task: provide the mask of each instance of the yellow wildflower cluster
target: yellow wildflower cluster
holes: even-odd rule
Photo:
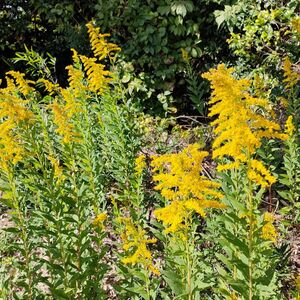
[[[115,44],[107,42],[105,38],[110,36],[110,34],[101,34],[99,28],[95,28],[92,24],[93,23],[89,23],[85,26],[87,26],[91,44],[92,49],[95,57],[98,57],[100,61],[106,57],[108,57],[113,60],[115,56],[115,52],[119,51],[122,49]]]
[[[84,84],[84,75],[83,71],[73,66],[69,66],[66,68],[68,71],[68,76],[69,88],[65,89],[61,88],[56,84],[54,84],[46,80],[41,80],[44,84],[47,91],[51,94],[55,93],[55,91],[59,95],[52,104],[49,105],[49,108],[51,108],[54,116],[54,122],[57,127],[56,132],[63,137],[63,143],[67,144],[71,142],[78,142],[80,141],[78,132],[76,131],[75,127],[72,123],[72,118],[76,115],[83,111],[82,99],[80,97],[84,98],[87,88]],[[77,52],[73,49],[73,59],[75,63],[78,56]]]
[[[6,94],[0,101],[1,105],[0,110],[0,119],[7,118],[14,124],[18,124],[24,121],[28,121],[33,119],[34,116],[32,112],[26,107],[27,101],[19,98],[15,95],[10,94]],[[0,96],[1,98],[2,94],[0,91]]]
[[[140,176],[145,168],[146,168],[147,164],[146,166],[146,156],[143,154],[142,154],[138,156],[135,161],[135,171],[138,176]]]
[[[261,145],[262,138],[273,138],[286,139],[287,135],[280,133],[280,125],[258,113],[258,108],[262,109],[266,113],[272,114],[268,101],[264,99],[252,97],[247,91],[250,85],[249,81],[245,79],[235,79],[232,75],[234,68],[227,68],[222,64],[216,69],[212,69],[201,76],[211,81],[213,91],[212,98],[209,103],[211,106],[209,116],[213,117],[218,116],[212,123],[215,127],[214,131],[217,136],[213,144],[213,158],[232,158],[231,162],[218,165],[218,170],[237,168],[242,164],[249,163],[251,157]],[[274,183],[275,179],[263,165],[256,160],[251,160],[249,165],[251,168],[247,174],[259,184],[266,186]]]
[[[268,186],[273,184],[276,182],[276,178],[270,174],[270,173],[265,167],[262,162],[255,159],[251,159],[250,162],[250,166],[247,173],[249,179],[257,184],[262,186],[263,187],[268,187]]]
[[[66,67],[66,68],[68,71],[68,80],[70,88],[73,92],[75,97],[80,97],[85,95],[85,93],[88,89],[88,88],[84,83],[84,73],[82,70],[71,65]]]
[[[286,88],[289,89],[293,88],[297,83],[300,79],[300,74],[299,74],[293,70],[291,61],[290,61],[289,57],[285,57],[284,61],[283,62],[284,80],[282,81],[286,83]]]
[[[80,142],[79,134],[72,123],[72,118],[79,113],[83,111],[82,101],[80,99],[76,99],[83,93],[83,84],[79,83],[82,78],[77,79],[76,69],[69,67],[69,78],[70,86],[67,90],[56,86],[47,81],[43,81],[47,90],[51,93],[59,92],[59,96],[56,97],[53,103],[49,105],[49,107],[53,113],[54,122],[57,127],[56,132],[63,137],[63,143],[67,144],[71,142]],[[74,73],[71,72],[74,71]]]
[[[13,76],[13,80],[6,76],[7,87],[0,90],[0,99],[1,103],[0,110],[0,119],[6,118],[10,120],[12,123],[17,124],[23,121],[27,121],[33,118],[33,114],[26,105],[29,103],[28,100],[23,100],[19,95],[20,90],[24,95],[34,90],[28,85],[28,81],[23,78],[25,74],[18,73],[20,72],[11,71],[6,74]]]
[[[103,94],[107,89],[109,83],[112,79],[112,74],[109,70],[105,70],[105,66],[101,63],[97,63],[97,56],[100,60],[108,56],[113,58],[113,52],[121,49],[114,44],[106,42],[105,37],[110,35],[99,33],[99,28],[94,28],[90,22],[87,26],[89,32],[91,44],[95,57],[91,58],[81,55],[79,55],[73,48],[73,65],[67,67],[68,75],[69,88],[65,89],[60,88],[59,86],[46,80],[40,80],[44,84],[47,91],[51,94],[58,93],[59,97],[49,106],[52,109],[54,117],[54,122],[57,126],[56,130],[63,138],[63,143],[78,142],[80,141],[78,132],[72,122],[72,118],[84,110],[84,106],[83,99],[87,99],[89,97],[88,92]],[[63,102],[59,99],[62,98]],[[87,79],[85,76],[86,72]]]
[[[209,154],[204,151],[199,151],[200,144],[191,144],[180,153],[172,154],[166,154],[161,156],[153,157],[151,164],[154,172],[158,173],[152,177],[154,181],[158,182],[155,189],[160,190],[162,195],[171,202],[168,206],[155,210],[155,216],[164,223],[165,226],[169,226],[166,230],[166,232],[174,233],[184,226],[189,224],[184,224],[191,213],[196,212],[204,217],[205,215],[205,208],[223,208],[226,206],[218,201],[224,196],[216,190],[220,185],[212,181],[201,175],[203,159]]]
[[[14,133],[14,127],[10,121],[6,121],[0,124],[0,169],[1,169],[7,172],[10,164],[15,164],[21,160],[24,150],[23,152],[23,148],[21,145],[18,141],[18,137]]]
[[[34,91],[28,84],[29,82],[24,79],[24,75],[18,72],[13,71],[6,73],[13,78],[6,77],[7,86],[0,90],[0,168],[7,172],[10,164],[15,164],[20,161],[24,152],[21,142],[20,136],[18,132],[18,128],[25,123],[31,121],[34,117],[33,113],[27,108],[28,101],[21,98],[20,93],[25,96]]]
[[[96,28],[90,23],[87,24],[90,40],[91,46],[95,57],[90,58],[83,55],[79,55],[73,48],[73,58],[74,66],[68,66],[67,68],[69,76],[69,84],[74,93],[75,97],[79,97],[83,92],[88,91],[100,94],[103,94],[106,90],[111,79],[112,74],[109,70],[105,70],[105,65],[97,62],[97,57],[99,61],[106,57],[113,58],[115,54],[115,52],[121,50],[118,46],[112,43],[108,43],[104,38],[109,36],[109,34],[101,34],[99,28]],[[83,66],[83,71],[80,67],[82,62]],[[84,71],[87,76],[87,81],[85,78]]]
[[[57,179],[58,183],[64,180],[63,169],[60,165],[59,162],[59,160],[52,155],[49,155],[48,158],[49,162],[50,161],[54,171],[54,178]]]
[[[80,141],[79,134],[76,130],[74,125],[71,123],[70,118],[73,115],[67,110],[66,105],[61,104],[56,100],[55,102],[48,106],[52,109],[53,113],[54,122],[57,126],[56,131],[59,134],[63,137],[62,143],[67,144],[71,142],[78,142]]]
[[[42,78],[37,81],[37,82],[41,82],[45,87],[45,90],[50,94],[48,95],[53,95],[55,93],[59,92],[60,88],[61,87],[57,84],[54,84],[54,83],[46,79]]]
[[[123,250],[133,252],[133,254],[121,260],[125,264],[130,264],[134,265],[136,264],[140,264],[154,274],[159,275],[160,273],[158,269],[153,265],[151,252],[148,250],[147,245],[156,243],[157,241],[155,238],[149,239],[146,236],[146,232],[138,224],[137,227],[129,217],[120,217],[117,221],[125,225],[125,231],[121,234],[121,238],[123,243]]]
[[[273,242],[276,242],[278,235],[278,234],[273,224],[273,223],[275,220],[275,219],[272,213],[266,212],[264,215],[264,221],[265,223],[262,228],[262,233],[261,235],[263,239],[269,240]]]
[[[88,84],[89,90],[96,93],[103,94],[106,89],[107,89],[108,83],[112,80],[110,76],[113,74],[109,71],[103,69],[106,67],[102,64],[96,62],[96,58],[89,58],[85,56],[81,55],[80,58],[84,66],[84,69],[87,75],[88,79]]]
[[[104,226],[104,222],[105,222],[107,218],[107,214],[105,213],[101,213],[96,216],[96,217],[93,221],[93,225],[98,227],[103,230],[105,228]]]
[[[290,115],[287,119],[285,126],[285,131],[288,136],[292,136],[295,131],[296,130],[294,125],[293,122],[293,117],[291,116]]]
[[[25,96],[26,96],[35,90],[33,88],[29,86],[29,83],[34,83],[33,81],[25,80],[24,78],[24,74],[21,73],[16,71],[10,71],[6,73],[6,74],[11,76],[14,80],[19,91]]]

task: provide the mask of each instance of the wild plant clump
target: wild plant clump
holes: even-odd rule
[[[283,282],[288,276],[291,287],[290,294],[300,300],[299,274],[288,272],[287,252],[284,243],[287,229],[299,226],[300,170],[299,127],[289,110],[284,122],[278,119],[272,103],[266,98],[256,96],[249,79],[238,79],[234,74],[235,70],[222,64],[201,75],[211,83],[212,95],[209,105],[210,125],[200,127],[202,142],[194,133],[190,140],[186,137],[191,133],[179,126],[177,134],[166,140],[171,146],[159,147],[164,134],[158,135],[163,125],[155,127],[153,117],[145,116],[125,93],[123,84],[114,68],[118,61],[119,46],[107,41],[109,34],[102,34],[89,22],[88,29],[93,57],[81,55],[73,49],[73,64],[67,67],[69,85],[65,88],[50,80],[40,79],[35,82],[26,79],[24,74],[14,71],[7,72],[6,87],[0,89],[0,178],[1,204],[7,213],[8,225],[1,232],[0,259],[0,299],[199,299],[283,299]],[[284,73],[283,85],[291,96],[300,79],[286,58],[283,65]],[[281,156],[279,162],[264,155],[265,150]],[[173,145],[184,136],[187,141],[174,152]],[[285,208],[275,204],[276,196],[285,199]],[[209,134],[209,143],[203,143]]]

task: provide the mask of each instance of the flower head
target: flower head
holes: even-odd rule
[[[18,72],[11,71],[7,73],[14,79],[7,77],[7,87],[0,89],[0,168],[7,172],[11,166],[19,162],[22,158],[25,152],[22,144],[21,129],[25,128],[26,125],[34,119],[34,115],[28,106],[29,101],[22,98],[34,90],[28,84],[29,82],[24,79],[24,75]],[[23,97],[19,95],[23,93]]]
[[[295,131],[296,130],[294,125],[293,122],[293,118],[292,116],[288,116],[285,126],[285,131],[287,135],[292,136]]]
[[[92,49],[94,53],[94,56],[99,58],[100,61],[106,57],[109,57],[110,59],[114,59],[116,52],[120,51],[122,49],[115,44],[107,42],[105,38],[110,36],[110,34],[101,34],[99,28],[94,27],[92,23],[91,22],[86,25],[87,26],[91,44]]]
[[[256,152],[261,145],[263,138],[273,138],[286,139],[288,135],[280,133],[280,125],[264,116],[267,115],[272,115],[272,111],[268,102],[266,99],[256,98],[250,95],[248,91],[250,83],[247,79],[235,79],[232,75],[234,68],[227,68],[222,64],[216,69],[212,69],[201,76],[211,81],[213,91],[210,103],[211,107],[209,116],[213,117],[217,117],[211,124],[215,126],[214,131],[217,136],[213,143],[213,158],[230,158],[231,162],[220,164],[218,170],[237,168],[250,162],[251,158]],[[264,166],[256,160],[252,160],[250,169],[248,173],[249,178],[264,186],[274,183],[274,178]],[[264,115],[258,111],[264,111]]]
[[[140,264],[154,274],[159,275],[159,270],[153,266],[152,259],[152,255],[147,246],[149,244],[153,244],[158,241],[154,238],[150,239],[146,237],[146,232],[139,225],[135,225],[132,220],[128,217],[121,217],[116,220],[125,226],[124,231],[121,235],[121,237],[123,244],[123,248],[127,253],[131,253],[126,257],[121,260],[125,264],[133,264],[131,265]]]
[[[199,151],[200,144],[192,144],[179,153],[162,155],[158,157],[154,157],[151,163],[153,170],[156,174],[153,176],[153,180],[158,182],[155,189],[160,190],[162,196],[172,203],[163,208],[158,209],[154,212],[157,219],[161,220],[168,227],[165,231],[175,233],[184,223],[187,218],[191,213],[195,212],[204,217],[206,208],[223,208],[226,206],[218,201],[224,196],[216,190],[220,185],[212,181],[201,175],[203,159],[209,154],[204,151]]]
[[[20,144],[18,133],[14,129],[14,124],[10,120],[6,120],[0,124],[0,168],[7,172],[9,169],[10,165],[14,165],[19,162],[23,158],[24,150],[21,143]]]
[[[56,100],[55,102],[49,105],[49,108],[51,108],[53,113],[53,120],[57,127],[56,132],[62,136],[64,140],[62,140],[64,144],[67,144],[71,142],[79,142],[79,136],[78,131],[77,133],[75,127],[71,122],[71,115],[72,117],[74,111],[66,104],[65,105],[60,103]]]
[[[93,225],[99,227],[100,229],[104,229],[104,222],[105,222],[107,218],[107,214],[105,213],[101,213],[97,215],[93,221]]]
[[[88,81],[88,89],[93,92],[95,93],[102,94],[106,91],[109,83],[112,79],[112,77],[111,79],[112,74],[109,70],[105,70],[105,66],[103,64],[99,63],[96,62],[96,58],[89,58],[85,56],[81,55],[80,54],[80,58],[83,64],[85,72],[86,72]]]
[[[6,74],[11,76],[14,80],[15,81],[18,88],[21,93],[25,96],[26,96],[30,93],[34,91],[34,89],[28,85],[30,84],[28,83],[34,83],[33,81],[25,80],[24,77],[25,75],[17,71],[10,71],[6,73]]]
[[[54,174],[53,173],[55,180],[56,178],[58,182],[61,182],[65,178],[63,174],[63,168],[60,166],[59,161],[59,160],[52,155],[49,155],[48,158],[53,168]]]
[[[264,215],[264,224],[262,228],[262,231],[261,235],[263,239],[273,241],[271,242],[276,242],[277,240],[278,234],[273,224],[273,223],[275,220],[274,215],[268,212],[267,211]]]
[[[293,88],[297,83],[300,79],[300,75],[297,72],[293,71],[292,64],[289,58],[290,57],[285,57],[283,63],[284,78],[283,82],[287,83],[286,84],[286,88],[289,89]]]
[[[141,175],[144,169],[145,169],[147,165],[146,164],[146,156],[143,154],[142,154],[138,156],[135,161],[135,170],[137,175]]]

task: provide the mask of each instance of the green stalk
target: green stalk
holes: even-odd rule
[[[186,244],[186,251],[187,267],[187,278],[188,296],[188,300],[192,300],[191,282],[191,272],[190,268],[191,269],[190,257],[188,241],[187,239]]]
[[[75,161],[73,161],[73,170],[71,170],[71,174],[72,184],[73,184],[76,197],[76,211],[78,219],[77,230],[78,234],[77,245],[76,254],[77,252],[77,269],[80,275],[82,271],[81,260],[82,253],[81,248],[81,241],[80,239],[82,226],[81,221],[82,217],[81,216],[81,202],[78,196],[78,188],[77,186],[75,172],[76,172],[75,168]],[[77,280],[76,283],[77,292],[81,291],[80,290],[80,284],[81,282]]]
[[[23,215],[20,208],[18,200],[16,184],[12,172],[8,171],[7,175],[10,188],[11,188],[12,194],[12,199],[15,211],[16,211],[19,225],[21,228],[21,239],[23,243],[24,249],[26,277],[28,280],[28,298],[29,300],[33,299],[33,276],[30,265],[30,253],[28,239],[27,229],[26,222],[23,217]]]
[[[91,126],[87,109],[86,107],[84,110],[84,128],[81,128],[82,134],[84,138],[85,139],[84,144],[85,145],[84,150],[86,158],[86,163],[87,165],[85,169],[88,174],[90,187],[93,193],[92,202],[95,215],[98,215],[100,212],[98,206],[99,206],[97,202],[99,200],[97,196],[97,192],[95,183],[95,179],[92,161],[92,153],[91,149],[93,144],[92,136],[91,132],[92,132]]]
[[[64,273],[64,281],[63,279],[64,284],[64,288],[66,291],[69,287],[68,276],[67,264],[66,261],[66,257],[64,249],[64,244],[62,238],[61,227],[62,229],[61,223],[61,219],[58,223],[58,229],[57,227],[58,234],[58,238],[60,250],[61,257]]]
[[[253,214],[253,202],[252,195],[247,199],[249,200],[250,208],[250,218],[249,222],[250,222],[248,241],[249,253],[249,300],[252,300],[253,296],[253,253],[253,236],[254,228],[253,223],[254,225]]]
[[[249,277],[249,300],[253,300],[253,245],[254,225],[254,215],[253,198],[252,185],[250,180],[248,179],[247,195],[248,201],[249,221],[248,245],[249,251],[249,263],[248,267]],[[247,168],[249,171],[250,167],[250,158],[248,154],[248,163]]]
[[[191,273],[192,265],[192,260],[190,251],[190,247],[189,242],[190,242],[189,235],[189,227],[187,227],[185,234],[186,238],[185,245],[186,262],[186,267],[187,267],[186,271],[187,275],[187,284],[188,300],[193,300],[192,289],[191,287],[192,283],[192,271]],[[187,226],[189,226],[191,223],[191,218],[192,217],[188,216],[185,221]],[[193,242],[193,237],[192,240]]]
[[[149,279],[150,273],[148,277],[147,275],[146,286],[147,297],[146,300],[150,300],[151,299],[150,292],[150,280]]]
[[[42,141],[43,148],[42,150],[37,141],[39,141],[39,136],[34,135],[30,128],[26,128],[25,133],[28,134],[27,138],[32,144],[32,150],[35,152],[37,160],[41,166],[42,176],[44,183],[48,188],[49,193],[47,196],[52,199],[51,203],[56,203],[57,199],[54,196],[54,192],[56,185],[51,179],[48,173],[49,170],[46,164],[46,161],[43,156],[46,154],[45,149],[46,147],[50,155],[54,154],[54,150],[48,133],[47,127],[45,123],[43,118],[41,109],[36,104],[34,107],[36,113],[37,119],[42,127],[44,141]],[[46,212],[44,207],[44,203],[37,198],[37,203],[40,210]],[[50,265],[53,265],[55,260],[53,258],[51,251],[49,251],[49,261]],[[52,287],[55,280],[52,270],[49,275],[50,276]],[[53,245],[53,241],[46,235],[47,245]],[[49,228],[48,221],[44,219],[43,221],[45,228]],[[56,213],[56,209],[52,211]],[[57,214],[54,215],[58,218]]]

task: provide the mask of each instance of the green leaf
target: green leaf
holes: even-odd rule
[[[176,7],[176,12],[178,15],[182,15],[184,18],[185,14],[186,16],[187,10],[184,4],[178,4]]]
[[[157,10],[161,15],[168,15],[170,11],[170,6],[166,5],[167,6],[159,6]]]
[[[230,232],[230,231],[225,228],[222,229],[222,234],[230,244],[235,246],[238,247],[239,251],[243,253],[246,257],[249,257],[249,249],[246,243],[241,240],[236,236]]]
[[[176,295],[180,295],[185,288],[182,282],[179,277],[179,274],[170,270],[164,270],[162,273],[163,278],[164,278],[168,285],[171,289]]]
[[[255,282],[264,286],[268,286],[271,282],[275,274],[275,269],[276,271],[275,264],[274,264],[271,266],[266,270],[264,275],[256,279]]]

